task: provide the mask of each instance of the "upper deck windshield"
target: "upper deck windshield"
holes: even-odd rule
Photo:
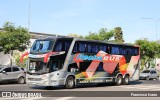
[[[31,50],[29,51],[32,53],[46,53],[52,51],[54,40],[36,40],[32,46]]]

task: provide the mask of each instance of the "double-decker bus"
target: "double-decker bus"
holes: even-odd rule
[[[139,79],[139,70],[140,54],[139,47],[137,46],[130,45],[126,44],[108,43],[100,41],[80,39],[76,38],[64,37],[53,37],[55,38],[38,39],[34,42],[28,55],[29,60],[28,64],[27,71],[26,83],[30,85],[49,86],[58,86],[62,85],[69,89],[73,88],[77,85],[79,84],[98,83],[103,83],[112,82],[116,84],[117,85],[125,84],[129,84],[129,81],[134,81]]]

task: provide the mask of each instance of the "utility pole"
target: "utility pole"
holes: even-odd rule
[[[28,7],[28,34],[30,30],[30,10],[31,6],[30,6],[31,4],[31,0],[28,0],[28,4],[29,2]]]

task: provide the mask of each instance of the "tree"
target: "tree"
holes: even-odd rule
[[[75,33],[71,33],[66,36],[68,36],[80,38],[82,38],[84,37]]]
[[[23,51],[27,48],[27,44],[28,46],[30,42],[29,39],[30,41],[30,36],[26,28],[20,26],[16,27],[13,23],[9,22],[5,22],[3,27],[4,29],[4,31],[1,31],[0,34],[0,52],[4,52],[6,54],[11,54],[11,56],[13,56],[13,52],[14,50]],[[11,63],[12,66],[12,59],[10,63]]]
[[[150,66],[150,62],[154,60],[156,57],[160,57],[160,52],[159,47],[160,49],[160,44],[158,44],[158,43],[153,41],[149,41],[146,39],[139,39],[141,40],[136,40],[135,44],[140,46],[140,51],[141,53],[140,54],[141,58],[142,66],[145,66],[145,68],[149,68]]]
[[[108,42],[106,41],[110,41],[108,40],[111,39],[113,37],[114,33],[114,31],[110,30],[112,31],[107,31],[107,29],[105,28],[101,28],[98,33],[94,33],[90,32],[89,35],[85,36],[86,39],[99,40]]]
[[[114,33],[115,42],[122,43],[124,42],[122,29],[121,27],[118,27],[114,28],[115,35]]]

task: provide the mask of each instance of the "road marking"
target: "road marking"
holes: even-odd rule
[[[61,97],[63,98],[54,99],[57,100],[66,100],[74,98],[75,97]]]
[[[123,86],[120,86],[118,87],[125,88],[138,89],[143,89],[156,90],[160,90],[160,85],[131,85],[125,86],[127,85]]]

